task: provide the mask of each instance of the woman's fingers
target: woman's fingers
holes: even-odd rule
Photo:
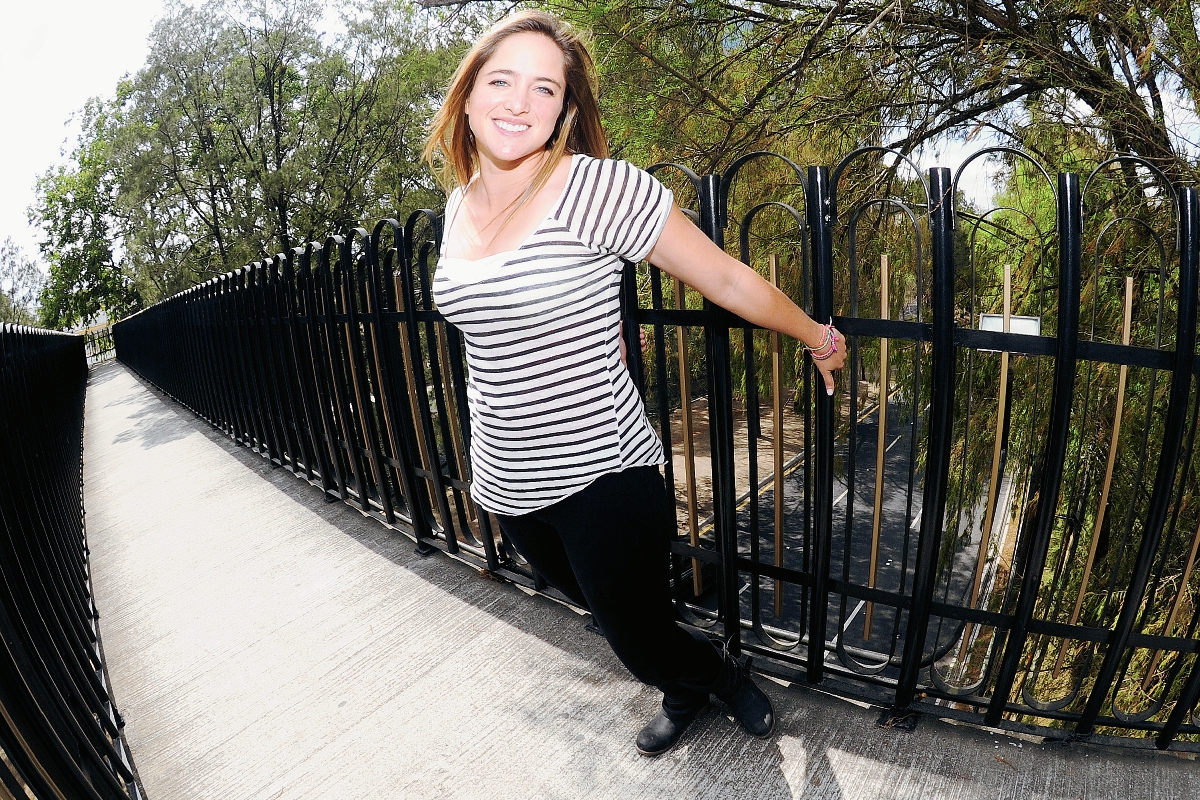
[[[828,395],[832,396],[835,391],[835,380],[832,372],[843,367],[847,353],[847,349],[844,336],[835,328],[831,328],[830,331],[834,339],[834,352],[824,359],[815,362],[822,376]]]
[[[835,381],[831,369],[822,364],[818,366],[818,368],[822,376],[826,389],[827,394],[831,396],[835,393]]]

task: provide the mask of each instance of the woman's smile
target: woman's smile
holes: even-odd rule
[[[502,130],[513,133],[521,133],[529,129],[530,125],[523,123],[511,122],[500,119],[493,120],[497,126]]]

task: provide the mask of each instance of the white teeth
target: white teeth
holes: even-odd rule
[[[496,125],[502,129],[511,132],[520,132],[529,128],[531,126],[524,124],[514,124],[499,120],[495,120]]]

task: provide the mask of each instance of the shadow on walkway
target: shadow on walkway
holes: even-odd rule
[[[762,798],[958,798],[1195,797],[1200,791],[1194,764],[1170,754],[1122,752],[1080,745],[1050,746],[925,719],[913,733],[876,728],[878,712],[816,691],[757,678],[776,702],[780,718],[776,735],[766,743],[749,738],[716,705],[701,717],[676,750],[653,761],[636,755],[632,738],[657,707],[657,693],[636,683],[578,613],[441,555],[421,559],[410,540],[341,503],[325,503],[319,491],[232,442],[115,363],[92,371],[85,432],[85,498],[96,596],[115,696],[127,722],[127,735],[151,800],[171,798]]]

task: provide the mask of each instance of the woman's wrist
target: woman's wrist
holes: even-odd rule
[[[819,349],[825,341],[826,337],[826,330],[827,326],[808,317],[805,333],[805,335],[800,338],[800,342],[806,350],[812,350]]]
[[[831,321],[826,324],[817,324],[818,334],[816,343],[804,342],[804,350],[808,351],[814,361],[823,361],[833,356],[838,350],[839,336]]]

